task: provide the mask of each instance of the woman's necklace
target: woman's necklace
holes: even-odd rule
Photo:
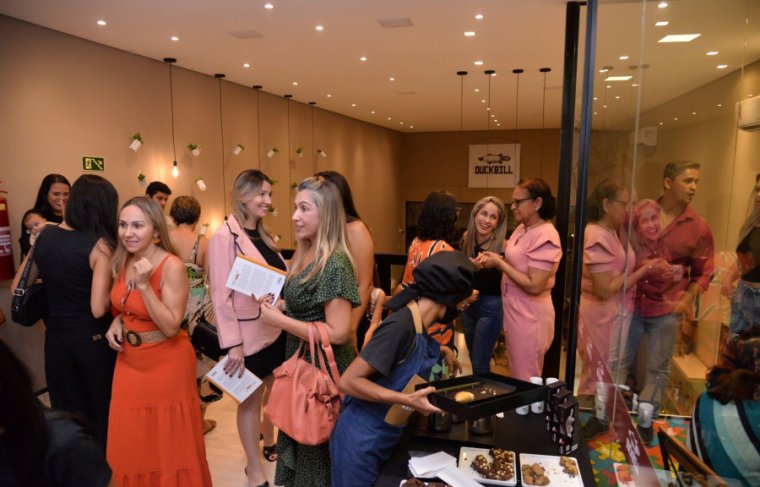
[[[539,219],[538,221],[534,223],[529,226],[524,226],[524,230],[522,234],[516,238],[515,243],[516,246],[522,238],[528,233],[528,231],[536,227],[542,223],[544,223],[543,219]]]

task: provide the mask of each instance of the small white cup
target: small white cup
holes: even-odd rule
[[[542,414],[544,411],[544,401],[538,401],[531,404],[530,407],[531,412],[535,414]],[[543,378],[534,376],[530,378],[530,382],[537,385],[543,385],[544,383]]]
[[[638,416],[638,423],[640,427],[645,428],[652,428],[653,404],[646,402],[639,403]]]
[[[515,410],[518,415],[523,415],[521,416],[527,415],[530,411],[530,406],[523,406],[516,408],[516,410]]]

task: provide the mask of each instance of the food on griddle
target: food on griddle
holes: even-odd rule
[[[455,397],[455,401],[461,403],[467,403],[472,402],[475,398],[474,394],[472,392],[468,391],[461,391],[456,393]]]

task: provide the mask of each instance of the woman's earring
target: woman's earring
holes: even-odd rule
[[[153,242],[154,244],[158,244],[160,243],[160,239],[158,234],[156,234],[155,236],[154,234]]]

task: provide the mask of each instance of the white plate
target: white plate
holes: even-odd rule
[[[514,460],[512,464],[515,474],[510,480],[504,481],[483,478],[480,474],[472,469],[471,465],[477,455],[482,454],[491,461],[493,461],[489,449],[466,447],[461,447],[460,452],[458,465],[459,469],[480,483],[502,486],[515,486],[517,482],[517,466]]]
[[[579,472],[574,478],[563,471],[563,467],[560,464],[560,456],[538,455],[521,453],[519,456],[520,462],[520,473],[522,470],[522,465],[530,465],[537,463],[541,465],[545,469],[546,473],[550,480],[549,487],[556,487],[561,486],[564,487],[584,487],[576,458],[569,457],[574,463]]]

